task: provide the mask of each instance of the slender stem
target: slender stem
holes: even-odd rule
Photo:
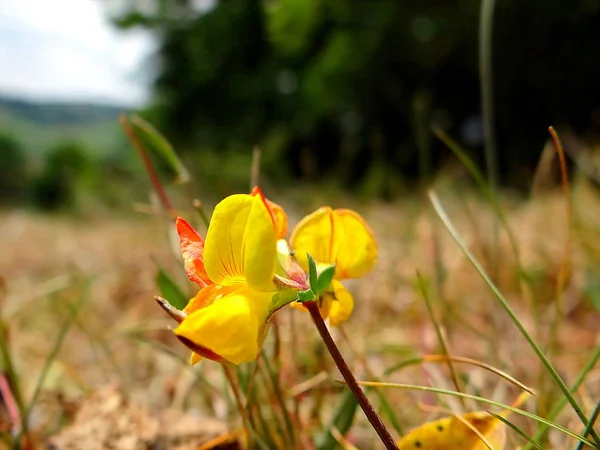
[[[495,0],[482,0],[480,13],[479,40],[479,68],[481,91],[481,103],[482,107],[486,160],[488,179],[492,190],[496,190],[498,173],[496,148],[495,141],[495,129],[493,83],[492,52],[492,40],[494,8]]]
[[[347,365],[329,332],[322,318],[317,304],[313,301],[304,304],[310,313],[317,329],[327,348],[349,388],[355,397],[370,423],[379,436],[386,449],[399,449],[390,433],[361,388],[358,384],[356,379]]]
[[[125,115],[121,115],[119,119],[125,132],[137,151],[144,165],[153,186],[164,208],[169,216],[173,219],[174,209],[147,153]]]
[[[222,363],[223,370],[226,377],[233,393],[238,409],[242,417],[243,425],[245,430],[248,443],[252,442],[253,437],[249,414],[241,395],[240,388],[236,378],[230,366],[226,363]]]
[[[259,185],[260,170],[261,156],[261,151],[259,147],[255,147],[253,150],[251,169],[250,184],[250,192],[255,187]]]
[[[4,374],[7,380],[9,388],[18,407],[20,418],[19,422],[24,426],[26,431],[27,424],[22,420],[25,409],[24,402],[22,396],[22,391],[18,375],[15,370],[7,339],[8,331],[4,322],[1,318],[0,321],[0,355],[3,366]]]
[[[479,35],[479,68],[481,92],[481,103],[483,122],[485,156],[488,181],[492,192],[496,194],[498,183],[498,169],[495,133],[494,101],[493,90],[492,45],[494,6],[496,0],[481,0]],[[498,267],[499,222],[494,216],[493,223],[493,241],[490,256],[492,279],[496,280]]]
[[[558,156],[561,175],[561,181],[565,203],[566,234],[562,257],[560,263],[556,287],[555,314],[550,329],[550,336],[548,350],[550,356],[557,351],[559,326],[564,315],[564,291],[571,271],[570,264],[570,258],[572,215],[573,216],[570,198],[570,188],[564,152],[560,139],[554,128],[551,125],[548,130],[551,135]]]

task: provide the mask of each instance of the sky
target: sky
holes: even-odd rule
[[[148,99],[148,82],[151,77],[144,73],[142,62],[154,51],[154,44],[150,36],[142,30],[120,31],[111,26],[107,17],[108,11],[104,0],[0,0],[0,94],[42,101],[97,101],[136,106],[142,106]]]

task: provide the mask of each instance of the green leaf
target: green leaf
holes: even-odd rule
[[[316,297],[315,293],[310,289],[306,289],[308,290],[298,292],[298,301],[301,302],[313,301],[317,298]]]
[[[600,279],[596,278],[590,272],[586,272],[586,282],[585,291],[592,306],[598,311],[600,311]]]
[[[335,272],[335,265],[331,265],[323,270],[319,275],[317,280],[316,293],[318,295],[325,291],[330,285],[333,279]]]
[[[185,308],[189,301],[189,298],[184,294],[176,283],[163,268],[159,266],[159,269],[155,278],[155,281],[161,293],[161,296],[168,300],[170,304],[176,308],[181,310]]]
[[[331,422],[324,432],[316,438],[316,446],[317,450],[331,450],[339,447],[339,443],[329,430],[333,428],[337,429],[343,436],[347,433],[351,427],[357,410],[358,404],[357,400],[349,389],[345,389],[343,393],[340,402],[337,407]]]
[[[318,282],[316,263],[311,255],[307,253],[307,257],[309,270],[309,281],[312,291],[314,292],[317,290]]]

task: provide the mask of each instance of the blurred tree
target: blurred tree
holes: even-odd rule
[[[33,201],[36,206],[46,210],[56,210],[74,206],[77,198],[77,192],[81,187],[81,183],[91,166],[84,147],[78,143],[67,142],[59,144],[49,151],[45,157],[43,170],[33,182],[32,191]]]
[[[253,145],[277,142],[274,149],[265,149],[268,173],[284,169],[296,177],[315,178],[334,175],[350,186],[364,185],[376,195],[394,195],[400,187],[397,174],[417,177],[419,160],[440,163],[446,149],[436,142],[431,156],[419,158],[417,140],[433,122],[464,142],[481,162],[483,134],[481,130],[477,54],[479,0],[425,0],[417,3],[406,0],[159,0],[131,1],[119,12],[113,12],[114,22],[122,28],[141,26],[151,30],[159,40],[152,119],[179,148],[210,148],[222,154],[235,148],[250,152]],[[571,124],[580,130],[592,128],[593,111],[600,106],[600,94],[593,81],[600,71],[600,54],[595,34],[600,27],[600,0],[585,0],[575,5],[565,2],[498,0],[494,36],[495,91],[501,167],[505,175],[525,167],[531,171],[545,141],[547,125]],[[415,104],[425,105],[425,111],[415,111]]]
[[[22,199],[25,193],[27,185],[27,161],[23,147],[17,139],[11,135],[7,134],[0,134],[0,203],[11,203]]]

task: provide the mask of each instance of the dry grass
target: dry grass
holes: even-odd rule
[[[173,409],[236,424],[236,413],[224,391],[219,365],[206,362],[193,369],[184,364],[188,353],[165,330],[171,324],[151,299],[157,292],[155,259],[192,292],[193,287],[185,280],[178,259],[169,244],[169,222],[144,215],[89,220],[66,217],[50,217],[22,211],[4,211],[0,216],[0,274],[3,290],[1,300],[2,316],[10,329],[7,337],[25,397],[29,398],[69,305],[80,295],[89,281],[88,299],[50,371],[31,424],[40,441],[62,429],[71,420],[79,398],[116,382],[136,404],[142,404],[153,418]],[[446,364],[429,363],[405,368],[384,378],[385,369],[415,356],[440,353],[440,345],[424,302],[415,287],[415,269],[431,280],[433,309],[452,354],[477,359],[505,371],[538,392],[538,399],[529,401],[527,408],[543,416],[560,394],[520,334],[492,298],[490,291],[437,220],[426,200],[411,199],[393,204],[356,205],[372,226],[380,244],[380,260],[377,270],[366,278],[348,283],[358,302],[353,318],[343,329],[350,342],[338,330],[333,333],[359,378],[368,379],[366,372],[386,380],[454,389]],[[523,201],[504,199],[504,210],[518,242],[522,268],[534,282],[524,292],[514,256],[503,233],[496,265],[498,285],[543,349],[548,340],[556,302],[556,285],[567,235],[563,198],[558,190]],[[552,362],[570,386],[600,341],[600,313],[590,298],[592,282],[600,283],[600,194],[583,181],[576,183],[573,196],[576,223],[572,228],[569,275]],[[279,313],[276,319],[281,338],[281,384],[288,389],[325,371],[332,375],[319,382],[298,402],[303,423],[325,421],[334,403],[323,397],[340,388],[330,381],[338,377],[306,315],[292,310]],[[438,190],[449,214],[475,254],[492,270],[488,256],[492,215],[488,207],[476,195]],[[405,431],[430,417],[417,403],[442,403],[459,412],[463,406],[456,400],[401,390],[384,390]],[[518,390],[493,374],[468,365],[457,365],[463,390],[509,404],[520,394]],[[600,368],[594,368],[576,397],[589,415],[600,395]],[[360,418],[349,437],[360,449],[374,446],[373,433]],[[567,406],[557,422],[581,434],[583,427]],[[550,448],[571,448],[575,445],[558,432],[551,432]],[[305,211],[286,204],[285,198],[273,198],[289,208],[292,223]],[[520,418],[515,420],[526,433],[534,434],[537,424]],[[436,265],[443,269],[435,283]],[[482,409],[469,402],[468,409]]]

